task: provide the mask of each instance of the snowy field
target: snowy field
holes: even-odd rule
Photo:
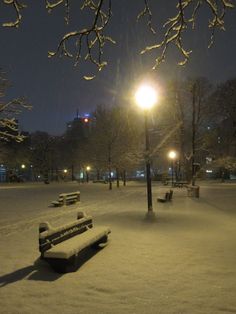
[[[148,313],[163,314],[219,314],[236,313],[236,184],[201,184],[200,199],[191,199],[186,196],[186,189],[175,188],[172,203],[161,204],[156,202],[156,197],[164,194],[166,188],[159,185],[153,185],[153,200],[156,217],[155,222],[148,222],[144,219],[147,205],[145,183],[128,183],[127,187],[115,188],[108,192],[108,185],[88,183],[80,186],[76,183],[30,184],[25,183],[16,185],[0,185],[0,314],[7,314],[69,313],[78,314],[124,314]],[[76,272],[64,274],[57,274],[44,262],[38,259],[38,223],[47,220],[53,225],[60,225],[75,219],[77,211],[84,211],[94,217],[94,225],[108,225],[112,231],[109,237],[109,244],[80,266]],[[56,199],[59,193],[75,191],[81,190],[81,204],[60,208],[49,207],[50,202]]]

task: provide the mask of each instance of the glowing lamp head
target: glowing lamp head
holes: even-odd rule
[[[87,123],[89,122],[89,119],[88,118],[84,118],[84,122]]]
[[[175,151],[170,151],[168,155],[171,160],[172,158],[172,160],[176,158],[177,155]]]
[[[153,106],[157,101],[157,94],[155,90],[150,86],[146,85],[143,85],[136,91],[135,96],[136,102],[139,106],[140,107],[145,110],[151,109]]]
[[[66,169],[64,169],[63,172],[66,173],[69,171]]]
[[[22,169],[25,169],[26,167],[23,163],[21,166]]]
[[[87,171],[90,171],[91,169],[90,165],[89,167],[88,165],[86,168]]]

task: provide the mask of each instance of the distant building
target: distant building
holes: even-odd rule
[[[71,121],[67,123],[67,133],[72,133],[75,138],[87,138],[89,135],[93,121],[93,119],[90,114],[86,114],[82,116],[78,115]]]

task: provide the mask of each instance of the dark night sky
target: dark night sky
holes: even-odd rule
[[[92,74],[92,69],[89,65],[82,64],[80,70],[74,67],[72,61],[64,58],[56,58],[48,59],[46,51],[55,49],[59,39],[64,33],[75,29],[75,21],[69,28],[64,25],[63,18],[64,10],[58,9],[49,16],[44,7],[44,1],[37,0],[32,4],[28,1],[28,7],[24,12],[23,22],[19,29],[6,29],[0,28],[0,67],[6,72],[13,85],[8,92],[8,97],[26,96],[33,106],[32,111],[23,113],[19,118],[21,129],[28,131],[42,130],[54,134],[61,134],[65,129],[66,122],[74,118],[77,108],[80,114],[92,111],[99,103],[108,104],[113,102],[116,95],[122,95],[121,90],[128,93],[135,81],[147,73],[153,64],[155,55],[151,54],[140,57],[137,53],[148,44],[153,44],[155,40],[143,23],[135,24],[135,16],[142,7],[142,0],[131,1],[123,0],[115,0],[113,7],[113,16],[108,33],[118,42],[116,46],[110,45],[105,48],[105,56],[108,60],[109,64],[107,68],[98,74],[95,80],[89,82],[82,79],[83,74]],[[191,61],[183,70],[175,67],[174,60],[177,55],[174,50],[169,50],[167,63],[162,65],[160,69],[151,76],[156,80],[162,82],[173,77],[196,76],[205,76],[214,83],[220,82],[236,76],[236,10],[231,10],[226,19],[226,32],[217,32],[216,43],[212,49],[207,49],[209,34],[204,26],[207,21],[207,16],[202,17],[198,30],[186,37],[186,44],[194,50]],[[171,7],[174,13],[174,1],[169,1],[160,0],[153,2],[154,21],[162,22]],[[6,14],[0,2],[0,23]],[[81,17],[79,12],[79,23],[88,22],[88,17]],[[73,8],[72,15],[77,16],[78,8]],[[120,59],[119,75],[117,75],[118,61]],[[160,28],[160,23],[155,26]]]

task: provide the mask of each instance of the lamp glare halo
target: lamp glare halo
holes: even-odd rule
[[[136,101],[139,106],[144,109],[151,109],[156,102],[157,100],[157,96],[155,91],[152,87],[145,85],[139,88],[136,93],[135,96]]]
[[[169,153],[169,158],[174,159],[176,158],[176,152],[172,151]]]

